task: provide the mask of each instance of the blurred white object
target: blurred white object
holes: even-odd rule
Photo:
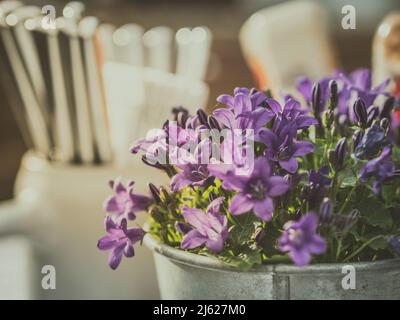
[[[98,34],[99,40],[101,47],[103,61],[107,62],[111,61],[115,61],[116,57],[115,56],[115,51],[113,39],[113,33],[114,33],[116,29],[114,25],[110,24],[104,24],[100,24],[98,28]]]
[[[111,160],[111,149],[108,128],[106,105],[105,97],[101,73],[101,68],[98,55],[96,49],[96,33],[99,22],[96,17],[88,16],[79,21],[79,36],[81,41],[84,64],[85,77],[88,90],[89,104],[91,112],[94,138],[100,160],[100,162],[107,162]]]
[[[45,115],[41,106],[37,100],[36,95],[29,78],[28,71],[25,67],[23,61],[23,57],[20,55],[17,44],[9,27],[9,23],[14,24],[16,17],[7,22],[5,17],[11,17],[7,13],[20,5],[19,2],[10,1],[8,2],[0,3],[0,41],[2,41],[2,46],[8,58],[7,61],[15,78],[19,93],[25,109],[26,119],[28,125],[28,129],[31,135],[34,147],[42,153],[49,156],[51,147]]]
[[[35,285],[39,280],[40,270],[36,263],[31,242],[22,236],[0,237],[0,255],[1,259],[0,268],[0,300],[24,300],[37,298],[35,295]]]
[[[63,16],[67,19],[71,19],[77,21],[81,19],[82,18],[86,8],[84,4],[85,3],[83,3],[79,1],[72,1],[68,3],[67,3],[63,9]]]
[[[114,158],[118,166],[122,166],[128,163],[132,155],[130,154],[129,149],[132,143],[139,135],[139,125],[138,121],[141,117],[145,103],[143,73],[135,67],[129,65],[109,62],[104,65],[104,78],[105,90],[107,101],[107,109],[110,128],[109,129]]]
[[[110,125],[110,131],[113,148],[118,163],[123,164],[129,161],[125,157],[130,156],[129,148],[135,140],[146,136],[149,130],[161,128],[166,119],[170,119],[172,115],[172,107],[183,106],[188,109],[191,114],[195,114],[197,109],[206,105],[209,93],[209,89],[206,83],[159,70],[148,68],[140,68],[126,64],[114,63],[105,63],[104,70],[104,77]]]
[[[144,29],[141,25],[133,24],[127,24],[122,26],[115,31],[113,35],[113,40],[115,47],[115,55],[116,61],[130,64],[136,66],[143,66],[144,64],[143,48],[142,39],[144,33]]]
[[[163,26],[159,26],[151,29],[146,32],[143,37],[143,43],[145,50],[145,54],[146,66],[168,72],[171,72],[172,56],[173,32],[171,28]]]
[[[96,247],[98,239],[106,233],[102,221],[105,214],[102,207],[104,199],[112,193],[107,183],[109,179],[122,176],[136,180],[135,192],[148,193],[148,183],[153,180],[160,184],[167,184],[167,177],[160,171],[143,165],[139,157],[131,157],[130,166],[123,169],[112,165],[92,166],[78,166],[56,163],[50,163],[32,153],[28,153],[23,159],[16,180],[15,193],[17,198],[30,196],[36,204],[28,203],[27,208],[40,207],[41,211],[32,214],[30,219],[24,219],[25,224],[34,220],[38,215],[47,217],[42,224],[37,224],[26,228],[32,238],[41,238],[40,244],[45,255],[40,263],[52,265],[56,268],[56,290],[40,290],[42,297],[50,299],[158,299],[157,282],[151,253],[148,249],[139,245],[135,246],[136,258],[124,260],[117,271],[112,271],[107,264],[108,252],[99,251]],[[142,225],[147,218],[147,214],[141,213],[135,223]],[[0,205],[0,216],[4,213]],[[40,282],[36,285],[40,288]]]
[[[379,26],[374,37],[373,50],[373,59],[372,63],[373,67],[374,84],[378,84],[389,78],[393,79],[392,86],[393,84],[393,90],[399,90],[396,94],[400,94],[400,12],[393,12],[385,17]]]
[[[177,52],[176,73],[195,80],[203,80],[207,70],[212,39],[212,35],[209,29],[205,27],[196,27],[192,30],[186,27],[178,30],[175,37]]]
[[[88,93],[85,77],[84,68],[84,64],[82,54],[82,48],[78,36],[78,27],[76,21],[69,19],[64,19],[59,22],[62,32],[67,36],[66,43],[67,41],[68,51],[64,53],[70,55],[68,60],[70,64],[65,67],[71,74],[74,104],[75,102],[76,121],[78,130],[79,144],[79,153],[80,157],[84,163],[91,163],[94,159],[94,153],[93,136]]]
[[[261,89],[271,88],[276,94],[282,89],[290,89],[298,76],[305,75],[315,79],[331,73],[336,67],[336,63],[329,37],[328,23],[328,17],[324,10],[315,1],[291,1],[258,11],[247,20],[241,29],[239,37],[241,47],[248,64],[256,78]]]

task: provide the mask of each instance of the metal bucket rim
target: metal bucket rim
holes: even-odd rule
[[[242,271],[235,267],[227,264],[215,258],[209,257],[188,252],[183,250],[177,249],[163,243],[147,232],[144,238],[144,242],[147,247],[153,251],[178,263],[202,269],[209,269],[219,271],[258,273],[272,273],[270,272],[285,274],[302,273],[302,274],[319,272],[317,273],[340,273],[344,266],[354,266],[358,272],[367,272],[376,271],[381,272],[387,270],[400,269],[400,258],[396,258],[371,262],[339,263],[326,263],[312,264],[308,266],[302,267],[287,264],[261,265],[253,268],[247,271]]]

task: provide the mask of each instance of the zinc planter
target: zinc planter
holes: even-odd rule
[[[339,264],[319,264],[301,268],[291,265],[274,265],[262,266],[246,272],[239,271],[215,259],[190,253],[176,249],[161,243],[147,234],[144,240],[146,245],[152,250],[154,255],[159,287],[161,298],[177,300],[188,299],[262,299],[272,300],[325,299],[400,299],[400,259],[396,259],[374,262]],[[350,274],[347,266],[354,266],[356,289],[344,289],[342,285],[343,278]]]

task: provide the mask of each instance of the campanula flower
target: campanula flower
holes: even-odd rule
[[[380,155],[376,158],[367,162],[367,164],[361,169],[360,174],[361,181],[366,182],[370,177],[374,178],[373,186],[373,190],[376,195],[380,193],[382,183],[386,180],[395,176],[398,176],[398,171],[396,171],[394,162],[391,159],[391,155],[392,151],[390,147],[385,147]]]
[[[225,242],[228,236],[228,231],[227,227],[228,225],[227,216],[220,214],[220,207],[224,200],[224,197],[219,197],[211,202],[205,212],[197,208],[181,207],[185,220],[194,228],[186,233],[181,244],[181,249],[192,249],[204,245],[211,251],[215,253],[219,253],[223,250]]]
[[[346,83],[350,90],[357,92],[357,96],[362,99],[365,103],[367,107],[373,105],[376,98],[380,95],[387,95],[386,89],[389,85],[390,79],[387,79],[375,87],[372,87],[372,77],[370,69],[357,69],[348,76],[342,73],[340,76],[342,80]]]
[[[329,168],[326,166],[322,166],[318,171],[310,170],[308,182],[305,188],[304,193],[305,197],[309,204],[309,208],[316,208],[320,202],[321,202],[325,195],[327,190],[331,184],[331,180],[328,176],[329,172]]]
[[[113,190],[115,194],[108,197],[104,203],[104,210],[107,212],[116,214],[116,219],[119,220],[123,218],[126,218],[133,221],[136,217],[136,212],[144,210],[149,206],[152,201],[151,198],[145,195],[138,194],[133,192],[134,181],[129,182],[126,187],[122,183],[119,178],[113,181],[110,181],[110,185]]]
[[[290,257],[297,266],[306,266],[311,260],[312,254],[321,254],[325,252],[327,247],[324,239],[316,233],[316,231],[318,224],[317,218],[312,212],[302,216],[298,222],[292,221],[287,222],[284,227],[284,231],[278,242],[278,247],[281,252],[289,252]]]
[[[111,250],[108,262],[111,269],[115,270],[119,265],[121,261],[123,256],[128,257],[134,257],[134,249],[133,245],[137,242],[142,241],[145,234],[144,230],[140,228],[135,228],[127,229],[127,219],[122,219],[120,225],[116,224],[109,215],[105,219],[105,228],[108,234],[100,239],[97,245],[100,250]]]
[[[354,154],[357,158],[364,159],[370,159],[376,155],[382,148],[386,142],[386,134],[385,129],[378,124],[374,124],[368,129],[363,137],[355,149]]]
[[[230,171],[223,175],[218,176],[223,182],[223,186],[228,189],[237,191],[230,203],[229,210],[233,215],[238,215],[253,211],[255,215],[265,221],[271,220],[274,208],[273,202],[273,198],[283,195],[289,188],[290,184],[287,180],[280,176],[272,176],[268,159],[264,157],[260,157],[255,160],[253,171],[247,175],[236,175]]]
[[[297,157],[301,157],[310,153],[313,152],[314,148],[313,143],[306,141],[298,141],[294,139],[297,133],[297,125],[293,122],[286,125],[287,126],[282,126],[281,131],[277,133],[267,128],[262,128],[259,133],[259,139],[266,145],[265,156],[272,161],[277,163],[289,173],[295,173],[298,168],[298,162]]]

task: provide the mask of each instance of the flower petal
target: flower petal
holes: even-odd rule
[[[282,177],[278,176],[273,176],[269,178],[269,188],[268,193],[271,197],[275,197],[280,196],[285,193],[289,189],[290,185],[290,182]]]
[[[288,172],[290,173],[294,173],[297,171],[298,167],[298,162],[294,157],[284,161],[279,161],[280,166]]]
[[[305,141],[298,141],[294,143],[294,150],[293,155],[294,157],[303,156],[312,152],[313,152],[314,148],[314,146],[311,142]]]
[[[311,260],[311,256],[309,252],[307,250],[303,250],[294,248],[293,247],[289,254],[291,258],[296,265],[301,267],[304,266],[308,265]]]
[[[254,203],[245,195],[240,193],[238,193],[233,197],[229,207],[229,211],[234,215],[239,215],[245,213],[249,211],[253,208]]]
[[[254,205],[254,212],[256,216],[265,221],[269,221],[272,219],[273,211],[274,208],[272,199],[268,197],[261,201],[257,201]]]
[[[198,230],[190,230],[184,237],[182,242],[181,243],[181,248],[186,250],[188,249],[192,249],[200,246],[204,244],[207,240],[207,238],[201,234]]]

